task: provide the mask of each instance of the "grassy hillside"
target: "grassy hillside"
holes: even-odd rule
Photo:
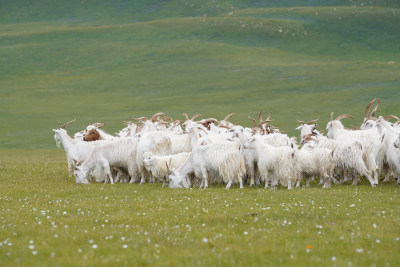
[[[346,124],[356,124],[361,121],[365,105],[373,98],[379,96],[381,100],[380,114],[399,114],[400,80],[400,8],[396,1],[271,1],[111,1],[85,1],[73,3],[61,1],[2,1],[0,12],[0,148],[54,148],[51,129],[57,126],[57,122],[77,118],[77,122],[68,128],[72,133],[95,121],[106,122],[106,131],[112,133],[123,127],[122,122],[136,116],[147,116],[162,110],[175,118],[183,118],[182,112],[195,113],[220,118],[231,112],[237,113],[233,119],[250,126],[247,116],[257,114],[260,109],[273,112],[274,124],[292,135],[297,135],[295,119],[307,120],[321,117],[321,128],[325,126],[331,112],[353,114],[357,119]]]

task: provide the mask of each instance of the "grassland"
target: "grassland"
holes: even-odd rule
[[[95,121],[106,122],[106,131],[113,133],[123,127],[122,122],[136,116],[148,116],[162,110],[175,118],[183,118],[182,113],[201,113],[205,116],[221,118],[232,112],[236,112],[234,119],[250,126],[249,115],[255,116],[260,109],[273,113],[274,124],[291,135],[295,135],[296,119],[309,120],[321,117],[320,126],[325,126],[331,112],[352,114],[356,120],[346,124],[358,124],[361,120],[366,103],[379,95],[381,102],[380,114],[399,113],[400,57],[400,9],[390,1],[374,2],[377,6],[360,6],[362,2],[324,1],[327,6],[303,7],[308,1],[287,1],[285,5],[290,7],[271,7],[271,0],[238,4],[242,1],[220,1],[218,9],[212,7],[214,1],[202,1],[201,7],[194,6],[200,1],[181,1],[159,2],[135,1],[124,8],[117,8],[118,2],[107,6],[108,0],[81,6],[66,5],[61,8],[60,3],[11,1],[3,4],[2,25],[0,33],[0,147],[24,149],[53,148],[51,129],[57,126],[57,122],[77,118],[77,122],[69,127],[72,133]]]
[[[149,0],[145,1],[0,1],[0,266],[166,265],[171,266],[206,265],[215,266],[314,265],[333,266],[399,266],[399,188],[392,182],[372,188],[364,181],[357,188],[347,184],[323,191],[316,183],[311,188],[266,190],[254,188],[224,190],[220,185],[204,190],[171,190],[158,184],[132,185],[125,184],[77,186],[68,174],[64,152],[55,148],[52,130],[59,122],[77,118],[77,122],[67,127],[71,134],[96,121],[106,122],[105,130],[112,133],[123,127],[122,122],[138,116],[148,116],[162,110],[174,118],[183,119],[182,113],[201,113],[206,117],[222,118],[228,113],[237,112],[233,119],[250,126],[247,116],[256,116],[260,109],[273,113],[274,125],[295,136],[296,119],[309,120],[321,117],[320,128],[324,128],[331,112],[352,114],[356,120],[344,122],[355,125],[361,121],[366,103],[378,96],[381,102],[378,113],[400,115],[400,3],[394,0],[329,0],[241,1],[237,0],[201,1],[180,0],[164,1]]]
[[[265,190],[261,188],[247,188],[240,190],[237,186],[230,190],[217,186],[204,190],[173,190],[162,188],[160,184],[130,185],[126,184],[77,186],[67,174],[65,156],[62,151],[42,150],[31,152],[12,150],[0,154],[0,173],[1,177],[0,196],[0,260],[3,266],[101,266],[106,265],[179,266],[198,265],[223,266],[309,265],[334,266],[398,266],[400,262],[398,254],[400,247],[399,189],[393,182],[373,188],[365,182],[355,188],[349,185],[335,186],[329,190],[323,190],[313,183],[312,188]]]

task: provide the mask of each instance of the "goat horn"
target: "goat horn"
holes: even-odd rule
[[[240,125],[241,121],[238,122],[234,125],[237,125],[235,126]]]
[[[192,116],[191,120],[194,121],[196,118],[201,117],[203,116],[200,114],[194,114],[196,115]]]
[[[316,118],[318,119],[312,120],[306,123],[309,125],[318,121],[320,118]]]
[[[167,162],[165,162],[168,174],[170,174],[170,170]]]
[[[97,128],[101,128],[105,126],[105,124],[103,123],[94,123],[93,126],[95,126]]]
[[[221,123],[219,121],[214,118],[207,118],[209,119],[201,120],[205,123],[210,123],[212,122],[217,123]]]
[[[147,117],[140,117],[138,118],[132,118],[132,120],[146,120],[144,121],[148,120]]]
[[[379,98],[377,98],[377,104],[373,110],[371,111],[370,116],[374,117],[375,114],[379,106]]]
[[[208,136],[208,132],[206,131],[202,128],[198,128],[198,129],[204,131]]]
[[[190,120],[189,119],[187,113],[183,113],[183,114],[185,117],[186,121]]]
[[[389,116],[384,117],[384,120],[388,121],[392,119],[396,119],[398,121],[400,121],[400,120],[397,116],[391,115],[387,115]]]
[[[261,123],[263,121],[262,118],[262,111],[263,113],[262,108],[259,113],[259,122]]]
[[[150,119],[152,122],[156,122],[154,121],[158,118],[157,117],[164,115],[166,115],[166,114],[162,112],[157,112],[159,113],[155,113]]]
[[[228,121],[235,113],[230,113],[232,114],[228,114],[224,119],[224,121]]]
[[[262,122],[258,124],[258,127],[260,127],[264,124],[266,124],[272,120],[264,120],[266,121],[262,121]]]
[[[333,114],[335,113],[331,112],[330,117],[330,121],[333,121]]]
[[[306,122],[299,120],[295,120],[300,123],[302,124],[300,125],[304,125],[305,123]]]
[[[369,117],[370,115],[369,116],[369,111],[374,102],[378,99],[376,98],[372,100],[366,107],[365,114],[365,118]]]
[[[253,130],[255,128],[256,124],[256,120],[253,118],[249,116],[248,117],[249,119],[253,121]]]
[[[75,119],[73,120],[72,120],[66,123],[61,127],[59,128],[65,129],[66,126],[75,121],[77,120]],[[58,124],[61,125],[61,123]]]
[[[270,113],[266,120],[270,120],[270,118],[272,114],[272,112],[270,112]]]
[[[342,119],[347,117],[353,119],[353,117],[347,114],[343,114],[339,116],[334,120],[339,120],[340,121]]]
[[[171,122],[175,121],[170,117],[167,116],[163,119],[168,120]]]
[[[219,125],[218,127],[226,128],[226,129],[230,130],[230,128],[228,126],[224,125]]]

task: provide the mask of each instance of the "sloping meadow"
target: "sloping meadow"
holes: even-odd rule
[[[309,120],[321,117],[320,126],[325,126],[331,112],[352,114],[356,119],[346,125],[361,123],[366,103],[379,95],[381,101],[380,114],[398,114],[399,78],[399,9],[390,7],[302,7],[298,8],[250,8],[193,17],[175,17],[131,23],[110,23],[106,20],[74,21],[62,20],[13,23],[4,24],[0,33],[1,81],[0,138],[1,146],[8,148],[54,148],[50,131],[57,126],[56,122],[78,118],[77,122],[69,127],[70,132],[78,131],[94,121],[106,122],[106,131],[112,133],[124,127],[122,122],[136,116],[147,116],[161,110],[174,118],[183,119],[182,113],[201,113],[205,117],[224,118],[228,113],[235,112],[235,119],[248,127],[251,123],[246,117],[256,115],[260,109],[273,113],[274,125],[295,136],[296,119]]]
[[[400,12],[398,1],[310,1],[298,0],[276,1],[98,1],[52,1],[8,1],[0,4],[0,260],[3,266],[78,265],[161,265],[177,266],[200,265],[224,266],[231,265],[357,265],[396,266],[400,264],[398,254],[400,241],[398,188],[393,181],[373,188],[364,180],[355,188],[347,184],[323,190],[314,182],[310,188],[265,190],[260,187],[226,190],[219,184],[205,190],[172,190],[157,184],[96,184],[78,186],[68,174],[65,152],[55,148],[52,129],[58,127],[57,121],[78,120],[66,128],[71,135],[94,122],[106,122],[105,130],[111,134],[125,126],[121,123],[134,117],[148,116],[161,111],[176,119],[183,119],[183,112],[221,119],[233,111],[232,122],[242,121],[242,125],[251,126],[248,115],[256,117],[260,109],[272,114],[273,124],[292,136],[298,136],[296,119],[307,121],[321,116],[319,129],[325,128],[330,112],[352,114],[356,120],[342,120],[347,125],[361,123],[367,103],[377,96],[381,99],[378,115],[399,114],[400,80]]]

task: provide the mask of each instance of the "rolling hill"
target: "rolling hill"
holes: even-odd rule
[[[307,120],[321,117],[320,127],[324,128],[331,112],[355,115],[355,121],[346,121],[347,125],[360,123],[365,106],[371,99],[379,96],[381,103],[378,113],[399,115],[400,79],[400,4],[396,1],[293,1],[154,1],[83,1],[72,3],[68,1],[1,1],[0,7],[0,148],[36,149],[54,147],[51,129],[57,127],[57,122],[77,118],[77,122],[69,126],[70,133],[80,130],[89,123],[99,121],[107,123],[105,130],[112,133],[123,127],[122,122],[136,116],[148,116],[160,110],[175,118],[183,119],[182,113],[200,113],[207,117],[221,118],[230,112],[237,112],[233,119],[249,126],[248,116],[258,114],[260,109],[273,113],[274,125],[295,136],[296,119]]]

